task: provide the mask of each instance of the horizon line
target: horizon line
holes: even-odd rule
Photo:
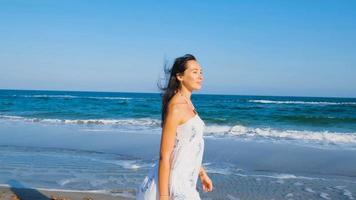
[[[200,93],[194,95],[215,95],[234,96],[246,96],[265,97],[291,97],[318,98],[335,98],[352,99],[356,99],[356,97],[350,97],[330,96],[304,96],[300,95],[295,96],[287,95],[266,95],[246,94],[228,94],[210,93]],[[132,93],[151,94],[162,94],[159,92],[134,92],[114,91],[103,91],[83,90],[60,90],[36,89],[6,89],[0,88],[0,91],[3,90],[31,91],[45,91],[64,92],[87,92],[106,93]]]

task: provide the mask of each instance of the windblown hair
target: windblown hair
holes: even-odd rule
[[[163,127],[165,123],[165,118],[167,113],[168,105],[169,102],[174,95],[181,87],[181,85],[178,79],[177,80],[177,75],[182,75],[187,68],[186,63],[191,60],[196,60],[196,59],[193,55],[189,54],[184,54],[186,55],[176,58],[171,68],[167,67],[167,61],[164,66],[164,70],[166,77],[166,86],[162,87],[159,82],[158,86],[161,91],[162,91],[161,95],[162,99],[162,105],[161,110],[162,108],[161,117],[161,126],[163,129]]]

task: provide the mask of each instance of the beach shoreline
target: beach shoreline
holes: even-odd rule
[[[0,200],[19,200],[17,199],[24,200],[125,200],[134,199],[134,197],[114,196],[113,195],[94,192],[84,191],[78,191],[52,190],[40,189],[20,188],[16,188],[4,186],[0,186]]]
[[[1,183],[14,187],[25,188],[53,188],[51,192],[43,191],[47,200],[54,194],[60,197],[83,200],[86,196],[94,199],[129,199],[134,196],[133,188],[137,187],[142,181],[150,169],[158,150],[160,134],[149,134],[144,131],[130,132],[96,132],[80,131],[80,127],[66,126],[48,126],[38,123],[9,122],[1,124],[0,129],[2,136],[0,144],[0,159],[3,165],[0,171]],[[340,148],[320,148],[313,146],[279,142],[271,142],[230,138],[217,138],[206,136],[205,141],[205,148],[203,165],[214,182],[215,190],[210,193],[204,193],[198,180],[197,187],[202,199],[232,199],[236,198],[247,199],[286,199],[293,195],[293,199],[325,199],[320,196],[333,199],[354,198],[356,187],[356,181],[354,177],[356,167],[355,149]],[[20,189],[18,193],[7,190],[10,194],[23,194],[26,190]],[[127,198],[121,194],[130,194]],[[83,191],[82,193],[71,191]],[[117,197],[119,195],[125,198]]]

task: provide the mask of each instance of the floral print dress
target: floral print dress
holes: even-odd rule
[[[202,162],[204,147],[204,142],[203,135],[205,124],[198,114],[194,114],[196,115],[177,127],[175,143],[172,156],[170,160],[171,164],[171,168],[169,182],[169,188],[170,200],[200,200],[200,196],[196,188],[199,173]],[[158,177],[158,170],[159,160],[157,160],[137,190],[136,200],[159,200]]]

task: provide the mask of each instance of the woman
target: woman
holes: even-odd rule
[[[160,150],[160,158],[145,178],[143,182],[138,189],[136,200],[200,200],[200,196],[196,188],[197,179],[199,175],[204,192],[211,192],[214,185],[202,166],[202,160],[204,148],[203,132],[206,125],[199,116],[194,107],[190,99],[193,90],[200,90],[203,78],[202,74],[202,70],[194,55],[187,54],[183,56],[176,58],[172,67],[168,72],[165,68],[166,73],[170,73],[167,87],[163,88],[162,101],[162,122],[161,124],[162,130]]]

